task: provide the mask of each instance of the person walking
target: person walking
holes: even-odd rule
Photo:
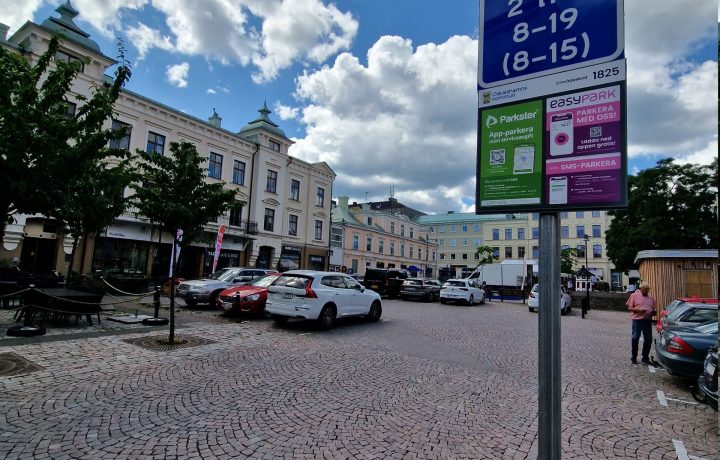
[[[637,291],[630,295],[626,303],[628,309],[632,314],[631,362],[637,365],[637,358],[640,335],[642,334],[643,338],[642,357],[642,363],[646,364],[650,364],[649,355],[652,343],[652,329],[651,318],[655,311],[655,299],[649,295],[650,287],[646,282],[641,282]]]

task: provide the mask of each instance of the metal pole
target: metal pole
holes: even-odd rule
[[[556,460],[561,458],[561,351],[560,347],[561,339],[559,299],[560,301],[560,221],[558,213],[541,213],[539,223],[540,227],[539,244],[540,253],[539,296],[539,366],[538,370],[539,390],[539,443],[538,460]]]
[[[590,279],[589,275],[588,254],[588,245],[589,237],[588,235],[584,235],[585,243],[585,254],[586,262],[585,266],[588,273],[585,274],[589,277],[588,278],[586,284],[586,311],[590,310],[589,287]]]

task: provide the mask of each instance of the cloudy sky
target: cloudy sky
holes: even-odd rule
[[[392,186],[399,201],[426,212],[474,211],[477,101],[478,0],[429,1],[425,0],[129,0],[71,0],[81,14],[77,21],[110,57],[117,56],[116,37],[124,39],[134,74],[127,88],[206,120],[215,108],[223,119],[223,127],[235,131],[257,116],[257,110],[266,100],[274,119],[295,143],[290,154],[311,161],[327,161],[338,175],[332,192],[358,201],[387,199]],[[654,165],[658,159],[670,156],[686,162],[707,163],[717,156],[717,68],[717,32],[718,4],[713,0],[627,0],[625,7],[626,56],[628,60],[628,136],[631,173]],[[54,13],[59,1],[31,0],[4,0],[0,21],[11,27],[10,34],[29,19],[39,23]]]

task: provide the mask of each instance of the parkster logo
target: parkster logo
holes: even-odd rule
[[[511,123],[526,120],[534,120],[538,115],[539,111],[535,111],[518,113],[510,115],[500,115],[499,119],[491,115],[488,115],[485,122],[485,125],[488,129],[497,124]]]

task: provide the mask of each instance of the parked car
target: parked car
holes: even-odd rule
[[[717,345],[710,348],[705,358],[703,366],[703,371],[698,379],[698,389],[701,397],[699,399],[703,402],[707,403],[712,406],[717,410],[718,408],[718,372],[717,368],[718,356],[718,348]]]
[[[321,328],[326,329],[332,328],[337,318],[356,316],[363,316],[370,321],[378,321],[382,313],[381,299],[378,293],[364,287],[349,275],[336,272],[325,272],[306,270],[294,270],[282,273],[268,288],[268,298],[266,310],[276,322],[283,322],[291,318],[297,318],[309,320],[317,320]]]
[[[363,285],[367,288],[372,290],[378,293],[382,296],[387,296],[391,298],[397,297],[400,293],[401,287],[404,280],[410,277],[409,272],[404,269],[388,269],[368,268],[364,274]]]
[[[408,278],[402,283],[400,294],[401,298],[405,300],[411,299],[420,299],[431,302],[439,298],[442,285],[438,280],[432,279]]]
[[[682,326],[664,328],[655,341],[655,352],[657,361],[672,375],[687,378],[695,382],[703,371],[703,367],[708,350],[717,343],[718,335],[718,322],[714,322],[692,327]]]
[[[224,290],[220,293],[216,301],[217,307],[227,312],[258,315],[265,315],[265,306],[267,299],[267,288],[281,273],[273,273],[255,279],[245,285],[232,287]]]
[[[656,325],[656,329],[658,333],[662,331],[663,327],[664,318],[675,309],[687,302],[692,303],[718,304],[718,299],[716,298],[683,297],[674,300],[666,306],[661,311]]]
[[[253,268],[231,267],[227,267],[219,270],[210,276],[206,278],[185,281],[179,284],[176,291],[176,295],[184,300],[187,306],[192,307],[202,303],[206,303],[214,306],[220,292],[229,287],[246,284],[256,278],[276,271],[273,270]]]
[[[485,301],[485,291],[477,285],[477,279],[448,279],[443,285],[440,291],[440,301],[444,304],[450,301],[459,302],[463,302],[469,305],[477,303],[483,304]]]
[[[687,326],[691,326],[716,321],[718,320],[718,304],[695,303],[685,302],[676,307],[667,315],[663,319],[662,331],[666,327]]]
[[[561,313],[563,316],[571,311],[571,305],[572,301],[571,297],[564,286],[560,286],[560,290],[561,292],[559,305]],[[535,284],[531,289],[528,295],[528,310],[531,312],[539,311],[539,285]]]

